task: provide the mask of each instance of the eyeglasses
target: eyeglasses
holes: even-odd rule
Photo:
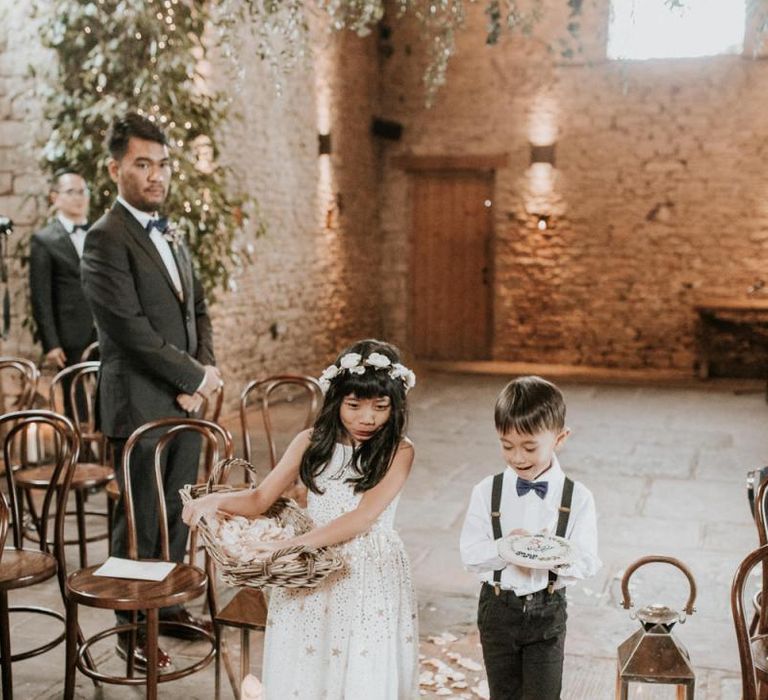
[[[80,188],[78,189],[57,190],[60,194],[64,194],[70,196],[86,196],[90,194],[90,190],[87,188]]]

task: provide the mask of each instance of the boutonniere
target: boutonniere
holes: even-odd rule
[[[176,250],[178,249],[180,245],[184,242],[184,238],[182,230],[177,227],[173,222],[169,222],[162,234],[166,241]]]

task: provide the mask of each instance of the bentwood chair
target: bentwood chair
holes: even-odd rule
[[[36,396],[40,373],[35,363],[28,359],[15,357],[0,357],[0,414],[12,411],[25,410],[32,408]],[[20,445],[20,450],[26,452],[28,444]],[[4,464],[0,469],[0,475],[4,470]],[[30,437],[34,440],[34,433]]]
[[[249,419],[250,407],[256,405],[261,414],[268,455],[270,469],[275,468],[279,457],[277,444],[276,413],[288,404],[295,404],[297,416],[287,432],[291,437],[298,432],[309,427],[313,422],[323,401],[323,393],[319,383],[315,378],[308,376],[287,374],[270,376],[262,380],[254,380],[248,383],[241,392],[239,410],[243,441],[243,453],[245,460],[253,464],[254,454],[252,447]]]
[[[250,670],[250,632],[255,631],[265,631],[267,619],[267,602],[262,591],[258,589],[247,587],[240,588],[223,608],[219,605],[216,589],[212,586],[215,602],[212,615],[216,637],[215,684],[215,700],[219,700],[221,681],[221,666],[223,662],[235,698],[241,698],[242,681]],[[239,681],[235,676],[230,659],[230,652],[225,633],[227,627],[239,629],[240,645],[240,658]],[[230,466],[240,460],[232,460],[228,462],[217,462],[208,480],[211,487],[226,483]],[[209,580],[216,581],[215,561],[208,556]]]
[[[210,397],[204,398],[202,407],[198,415],[193,417],[210,421],[214,423],[218,423],[223,405],[224,389],[223,381],[214,391]],[[109,550],[111,554],[112,540],[112,524],[114,508],[119,499],[120,495],[119,485],[117,480],[111,480],[106,487],[109,529]],[[204,478],[208,478],[211,461],[208,459],[208,455],[204,454],[202,463]],[[196,545],[196,540],[193,534],[192,550],[193,552]],[[194,555],[190,561],[194,564]],[[206,449],[206,443],[202,447]]]
[[[768,497],[768,479],[758,483],[756,493],[754,493],[753,514],[758,536],[758,542],[760,546],[768,544],[768,524],[766,520],[768,513],[766,501]],[[768,633],[768,620],[761,620],[761,613],[763,593],[761,586],[761,590],[756,591],[753,597],[753,616],[749,628],[749,634],[754,635],[758,630],[762,634]],[[762,574],[764,578],[768,575],[768,566],[764,566]]]
[[[760,564],[764,570],[761,593],[762,600],[767,600],[765,570],[768,565],[768,545],[763,544],[745,557],[737,569],[732,583],[731,594],[731,608],[737,639],[742,677],[742,700],[764,700],[768,695],[768,634],[761,632],[757,634],[750,634],[746,619],[744,598],[747,584],[751,579],[752,570]]]
[[[64,623],[64,616],[59,612],[36,606],[9,606],[8,593],[13,590],[24,588],[50,579],[59,574],[59,584],[63,594],[62,568],[60,562],[64,562],[64,520],[67,498],[74,474],[78,451],[78,442],[74,426],[68,418],[49,411],[32,410],[8,413],[0,418],[0,427],[5,429],[3,450],[7,463],[11,463],[11,456],[20,449],[19,445],[28,439],[27,434],[33,426],[38,429],[44,428],[54,433],[56,446],[51,478],[44,495],[41,511],[39,549],[23,548],[23,528],[14,469],[6,470],[6,483],[10,506],[7,506],[1,493],[0,545],[0,663],[2,667],[3,698],[11,700],[13,696],[12,681],[12,663],[44,653],[61,643],[65,637],[64,631],[36,648],[12,654],[10,635],[10,613],[21,612],[55,618]],[[52,506],[55,510],[53,538],[48,538],[48,524]],[[11,520],[12,545],[4,547],[9,524],[9,514],[13,514]],[[78,630],[74,627],[73,633],[77,638]],[[89,656],[84,663],[92,663]]]
[[[73,365],[62,370],[55,375],[51,382],[49,401],[52,410],[63,409],[66,402],[76,430],[80,454],[104,454],[106,442],[95,429],[94,400],[96,378],[99,366],[99,362],[87,362]],[[81,568],[87,566],[87,543],[108,538],[109,527],[94,535],[88,535],[86,524],[88,516],[102,517],[109,522],[108,512],[87,510],[86,503],[90,491],[103,488],[115,477],[112,468],[103,464],[92,462],[79,462],[76,466],[71,486],[75,499],[75,510],[67,514],[76,516],[77,538],[65,540],[65,544],[78,544]],[[31,466],[23,461],[16,477],[16,486],[24,493],[39,536],[40,519],[35,507],[33,493],[47,489],[53,475],[53,466],[49,464]],[[49,447],[41,442],[38,449],[42,451]],[[63,392],[65,386],[68,392]]]
[[[65,699],[73,700],[76,669],[95,680],[122,685],[146,685],[146,698],[157,700],[158,684],[172,681],[202,670],[211,662],[215,654],[216,638],[204,630],[191,624],[159,621],[160,608],[182,604],[206,594],[213,618],[216,611],[216,604],[208,574],[198,567],[187,563],[177,563],[163,581],[115,579],[95,575],[96,565],[70,574],[67,579],[67,635]],[[232,452],[232,436],[219,425],[206,420],[187,418],[167,418],[150,422],[137,429],[126,442],[122,458],[123,499],[126,513],[128,541],[128,558],[138,560],[138,547],[130,462],[132,452],[141,439],[156,439],[154,454],[155,475],[154,486],[143,493],[144,498],[149,491],[157,500],[162,561],[169,561],[169,531],[162,459],[164,452],[175,438],[186,432],[198,433],[202,438],[205,453],[211,461],[217,461],[221,453],[229,457]],[[171,626],[187,628],[210,643],[210,649],[202,657],[182,668],[159,675],[157,666],[158,636],[163,630]],[[101,640],[120,633],[130,633],[125,676],[106,675],[85,664],[90,647]],[[78,608],[82,606],[132,613],[133,622],[112,627],[96,634],[77,644]],[[147,660],[146,678],[136,677],[132,665],[137,633],[141,627],[145,628]],[[145,622],[136,622],[139,611],[145,612]]]

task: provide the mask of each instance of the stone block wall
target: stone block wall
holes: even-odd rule
[[[494,47],[485,46],[486,19],[482,7],[471,6],[435,107],[426,109],[422,87],[423,53],[417,27],[406,21],[394,21],[389,44],[391,55],[382,65],[383,107],[386,116],[404,124],[404,138],[387,151],[383,175],[381,226],[385,242],[383,267],[388,270],[386,332],[407,344],[408,271],[417,261],[408,259],[411,210],[409,176],[394,165],[395,156],[508,154],[508,166],[495,172],[494,315],[492,358],[501,360],[628,368],[672,369],[691,375],[697,363],[697,317],[691,305],[702,296],[746,297],[748,288],[768,280],[768,167],[764,154],[768,125],[761,115],[767,103],[768,65],[749,56],[722,56],[692,59],[616,62],[604,60],[608,0],[585,1],[581,44],[572,61],[548,52],[545,46],[562,47],[565,3],[549,4],[560,12],[547,14],[531,39],[506,36]],[[530,163],[530,144],[555,144],[555,167]],[[765,369],[765,352],[752,346],[743,360]],[[539,215],[549,216],[547,231],[537,229]]]
[[[245,37],[239,56],[240,78],[224,58],[214,61],[210,80],[234,97],[233,111],[242,118],[232,120],[223,136],[222,160],[234,168],[238,184],[258,200],[268,233],[257,240],[250,229],[237,244],[249,251],[252,262],[237,275],[232,291],[220,292],[212,309],[217,357],[227,383],[227,407],[231,410],[245,381],[281,372],[318,373],[344,345],[360,337],[379,335],[381,331],[381,314],[376,299],[378,264],[377,249],[377,147],[369,133],[370,120],[378,105],[378,59],[375,42],[344,34],[330,39],[324,27],[313,27],[314,56],[305,64],[282,78],[282,95],[275,91],[275,77],[257,57]],[[41,352],[23,326],[26,310],[27,281],[20,262],[28,236],[46,217],[46,182],[37,165],[36,140],[45,134],[40,105],[31,97],[34,82],[27,72],[28,64],[47,59],[36,38],[24,3],[7,9],[5,22],[0,25],[0,215],[10,216],[17,224],[11,247],[20,251],[12,262],[14,299],[11,335],[0,344],[1,354],[20,354],[37,358]],[[318,133],[321,128],[331,132],[332,154],[318,156]]]

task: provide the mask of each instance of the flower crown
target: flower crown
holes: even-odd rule
[[[394,363],[386,356],[380,353],[374,352],[363,360],[362,355],[358,353],[348,353],[341,357],[338,365],[332,364],[324,370],[318,380],[324,394],[330,387],[331,381],[345,371],[351,374],[364,374],[367,368],[371,367],[374,371],[386,370],[389,377],[393,379],[401,379],[405,386],[405,393],[415,386],[416,380],[415,373],[400,363]]]

